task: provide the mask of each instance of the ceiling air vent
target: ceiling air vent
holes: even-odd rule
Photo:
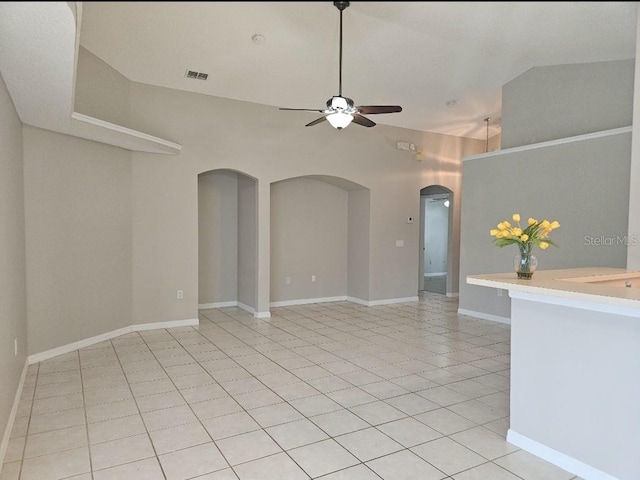
[[[204,80],[207,80],[208,76],[208,74],[206,73],[189,70],[187,70],[185,76],[188,78]]]

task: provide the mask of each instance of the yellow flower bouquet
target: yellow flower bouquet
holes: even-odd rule
[[[513,244],[517,245],[519,249],[519,253],[514,261],[514,265],[519,278],[530,279],[537,265],[537,259],[532,255],[533,249],[536,246],[543,250],[548,248],[551,245],[558,246],[548,238],[549,234],[560,226],[558,221],[549,222],[547,219],[540,221],[533,218],[528,219],[526,228],[523,229],[520,224],[521,218],[519,214],[515,213],[511,218],[516,225],[512,225],[509,221],[500,222],[495,229],[490,229],[490,235],[494,237],[494,242],[498,247],[502,247]]]

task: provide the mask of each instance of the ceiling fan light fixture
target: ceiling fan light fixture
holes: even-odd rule
[[[350,124],[353,119],[353,115],[346,113],[341,112],[338,112],[327,115],[326,119],[336,129],[340,130],[346,127]]]

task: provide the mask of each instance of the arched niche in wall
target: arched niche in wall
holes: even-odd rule
[[[271,210],[270,305],[274,307],[317,302],[347,300],[368,302],[369,298],[369,253],[370,189],[340,177],[317,175],[309,175],[277,181],[271,184]]]
[[[217,169],[198,174],[198,260],[199,308],[213,308],[229,306],[238,306],[251,313],[255,313],[257,297],[257,180],[249,175],[230,169]]]
[[[452,274],[454,249],[452,248],[453,214],[454,203],[453,193],[450,189],[441,185],[431,185],[420,189],[420,202],[419,280],[419,290],[446,295],[452,291]]]

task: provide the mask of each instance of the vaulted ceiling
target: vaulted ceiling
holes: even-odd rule
[[[370,117],[377,123],[460,136],[485,138],[487,116],[499,126],[502,86],[532,67],[635,58],[637,2],[353,2],[343,13],[343,95],[352,98],[357,105],[401,104],[403,112]],[[328,2],[84,2],[80,43],[131,80],[151,84],[280,107],[323,109],[326,101],[339,92],[339,10]],[[186,70],[208,73],[207,81],[185,78]],[[318,114],[308,113],[311,122]],[[273,111],[280,116],[289,113]]]
[[[73,112],[75,72],[80,44],[132,81],[274,106],[274,115],[294,115],[275,107],[323,109],[327,100],[339,92],[339,12],[332,2],[0,2],[0,69],[23,123],[143,151],[176,153],[181,146]],[[402,105],[403,112],[371,116],[377,123],[430,132],[485,139],[489,117],[491,137],[500,130],[501,87],[532,67],[629,59],[635,58],[638,2],[353,2],[343,13],[343,50],[342,93],[360,105]],[[206,81],[186,77],[188,70],[208,73]],[[297,113],[312,121],[318,113]]]

